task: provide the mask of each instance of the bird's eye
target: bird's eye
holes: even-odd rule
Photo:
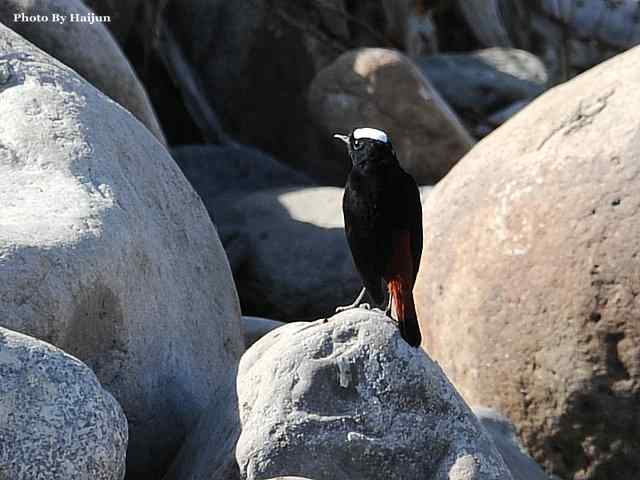
[[[362,144],[359,140],[355,139],[353,143],[353,147],[355,150],[359,150],[362,146]]]

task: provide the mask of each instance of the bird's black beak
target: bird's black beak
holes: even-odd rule
[[[334,134],[333,137],[337,139],[341,140],[347,144],[348,146],[349,144],[349,136],[340,134]]]

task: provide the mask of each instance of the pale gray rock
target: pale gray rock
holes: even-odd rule
[[[265,336],[246,352],[240,363],[238,379],[238,394],[242,432],[236,448],[236,456],[243,478],[250,480],[266,479],[280,475],[299,475],[328,480],[422,479],[439,480],[512,479],[499,453],[473,414],[436,364],[422,350],[412,348],[402,339],[394,322],[377,311],[354,309],[317,322],[288,324]]]
[[[433,185],[444,176],[471,147],[474,142],[455,114],[432,85],[411,60],[395,50],[371,48],[364,48],[350,51],[342,55],[317,75],[309,87],[308,106],[314,120],[318,149],[305,155],[306,169],[318,177],[337,184],[342,184],[351,166],[343,144],[339,144],[331,135],[335,133],[348,133],[355,128],[364,126],[382,129],[388,133],[403,167],[420,185]]]
[[[239,305],[226,256],[204,206],[166,150],[130,113],[87,83],[80,76],[0,24],[0,71],[7,72],[0,86],[0,117],[11,120],[0,123],[0,294],[0,315],[3,325],[52,343],[87,363],[122,406],[129,420],[128,474],[158,475],[175,454],[182,440],[210,404],[232,391],[235,367],[243,349]]]
[[[479,420],[482,425],[489,434],[509,469],[514,479],[523,480],[549,480],[551,479],[534,460],[528,454],[517,437],[514,425],[509,420],[494,409],[483,407],[473,407],[473,412]]]
[[[92,12],[79,0],[0,0],[0,21],[35,45],[73,69],[93,85],[128,110],[150,130],[159,141],[166,144],[164,136],[146,92],[119,46],[103,23],[97,22],[92,24],[85,22],[71,21],[72,13],[86,18]],[[23,13],[27,16],[46,15],[51,21],[27,22],[13,17],[17,13]],[[63,15],[68,19],[63,25],[53,21],[53,14]]]
[[[0,437],[3,445],[0,451],[0,478],[10,480],[123,480],[125,473],[125,458],[127,446],[127,421],[120,406],[110,393],[103,389],[93,372],[79,360],[46,343],[0,327]]]
[[[271,331],[285,324],[282,322],[265,318],[249,316],[243,316],[242,318],[245,344],[246,348],[248,348],[265,335]]]
[[[637,414],[640,403],[640,261],[640,195],[638,191],[640,138],[640,50],[636,47],[541,95],[476,146],[431,193],[423,214],[428,218],[422,260],[414,292],[424,345],[469,402],[497,409],[514,422],[523,445],[546,470],[563,478],[586,480],[635,477],[640,469],[640,427]]]

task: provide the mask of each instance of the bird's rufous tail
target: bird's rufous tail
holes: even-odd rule
[[[395,277],[388,282],[388,287],[392,302],[392,316],[397,319],[402,337],[413,347],[418,347],[421,342],[421,335],[413,298],[411,285],[400,277]]]

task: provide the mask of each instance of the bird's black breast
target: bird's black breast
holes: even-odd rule
[[[410,236],[414,277],[417,273],[422,247],[422,222],[420,196],[414,179],[398,166],[374,172],[362,172],[357,169],[351,170],[343,198],[343,206],[346,234],[355,264],[368,290],[379,284],[387,269],[393,253],[393,244],[394,232],[407,231]]]
[[[386,227],[389,223],[386,200],[385,185],[384,179],[368,175],[362,175],[354,170],[350,175],[345,190],[343,201],[343,207],[346,235],[355,265],[359,272],[367,289],[376,303],[381,303],[385,297],[381,284],[384,271],[390,252],[390,232]]]

